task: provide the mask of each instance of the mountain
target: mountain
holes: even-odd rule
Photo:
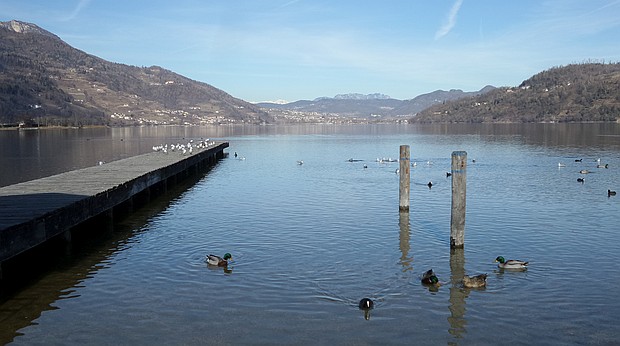
[[[255,105],[236,98],[208,84],[192,80],[158,66],[139,67],[110,62],[71,47],[55,35],[31,23],[10,21],[0,23],[0,123],[34,122],[52,125],[78,125],[101,124],[115,125],[160,124],[263,123],[273,120]]]
[[[491,86],[487,86],[479,91],[473,92],[465,92],[461,90],[455,89],[448,91],[439,90],[418,96],[410,100],[402,100],[394,99],[386,95],[377,93],[365,95],[361,94],[339,94],[332,98],[326,97],[321,97],[311,101],[307,100],[303,100],[287,103],[258,103],[255,105],[272,112],[275,110],[287,110],[300,112],[313,113],[335,114],[352,117],[367,117],[376,116],[393,117],[407,115],[411,116],[435,104],[442,103],[447,101],[470,97],[488,92],[495,88]]]
[[[391,98],[387,95],[379,93],[370,94],[366,95],[358,93],[349,93],[347,94],[339,94],[334,97],[334,99],[351,100],[381,100],[389,99]]]
[[[425,109],[409,121],[415,122],[465,122],[470,123],[493,122],[575,122],[598,121],[620,121],[620,63],[584,63],[557,67],[541,72],[524,81],[518,87],[503,87],[475,97],[448,102]]]
[[[495,87],[487,85],[479,91],[469,92],[465,92],[459,89],[453,89],[449,91],[439,90],[420,95],[410,100],[405,100],[401,106],[395,109],[393,113],[399,115],[414,115],[434,105],[456,100],[468,98],[479,95],[485,94],[495,89]]]
[[[258,103],[257,106],[267,110],[289,110],[310,113],[315,112],[315,113],[338,114],[342,116],[355,117],[353,116],[368,117],[374,114],[386,114],[399,105],[403,101],[389,98],[375,98],[364,95],[363,97],[359,94],[346,94],[349,96],[341,95],[333,98],[323,97],[318,98],[312,101],[306,100],[301,100],[284,104],[268,103]]]

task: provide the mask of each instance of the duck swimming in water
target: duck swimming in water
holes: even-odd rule
[[[499,262],[497,267],[504,269],[517,269],[521,270],[526,269],[529,262],[518,260],[505,260],[503,256],[498,256],[495,261],[495,262]]]
[[[358,305],[359,309],[366,310],[375,308],[374,307],[374,302],[369,298],[364,298],[362,299],[361,299]]]
[[[361,299],[358,305],[359,309],[364,311],[364,316],[365,320],[370,320],[370,312],[374,307],[374,302],[369,298],[365,298]]]
[[[220,266],[227,266],[228,262],[228,260],[232,260],[232,255],[229,253],[225,253],[227,254],[224,254],[223,258],[212,254],[207,255],[207,263],[211,265]]]
[[[463,280],[463,286],[469,288],[475,288],[484,287],[486,286],[486,282],[487,274],[481,274],[474,276],[470,276],[464,275]]]
[[[613,191],[608,189],[608,197],[613,196],[617,195],[616,194],[616,191]]]
[[[430,269],[424,273],[421,279],[422,284],[436,286],[440,286],[438,278],[435,274],[432,269]]]

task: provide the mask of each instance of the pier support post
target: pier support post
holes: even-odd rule
[[[467,155],[466,151],[454,151],[452,154],[451,170],[452,184],[451,222],[450,229],[450,244],[451,248],[464,248],[464,242],[465,215],[466,209],[466,177]]]
[[[71,243],[72,241],[72,233],[70,229],[68,229],[62,233],[62,238],[65,243]]]
[[[400,145],[400,156],[399,162],[400,166],[399,183],[399,211],[409,211],[410,187],[410,149],[409,145]]]

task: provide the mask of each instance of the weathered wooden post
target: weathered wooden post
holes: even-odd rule
[[[409,211],[410,182],[410,149],[409,145],[400,145],[400,157],[399,161],[400,165],[399,194],[399,211]]]
[[[466,176],[467,154],[465,151],[454,151],[452,155],[451,169],[452,185],[451,224],[450,243],[451,248],[464,248],[464,243],[465,213],[466,211]]]

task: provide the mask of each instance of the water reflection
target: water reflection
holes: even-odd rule
[[[72,335],[85,335],[99,343],[131,343],[137,337],[148,343],[192,344],[199,340],[216,340],[230,344],[272,343],[377,344],[388,342],[410,344],[423,339],[428,344],[482,344],[493,334],[510,344],[528,343],[561,344],[612,343],[619,334],[614,312],[620,308],[613,294],[618,283],[614,261],[618,249],[611,240],[618,221],[618,199],[607,197],[607,189],[617,190],[618,152],[613,145],[589,156],[596,148],[581,148],[576,144],[550,150],[532,140],[531,134],[486,135],[486,127],[463,129],[446,126],[446,131],[463,135],[418,136],[411,133],[431,133],[435,128],[402,126],[388,134],[388,127],[370,126],[336,136],[321,136],[320,131],[331,132],[333,127],[315,127],[313,135],[289,136],[230,137],[231,149],[247,157],[248,161],[224,160],[208,181],[178,200],[178,204],[135,228],[149,230],[125,241],[127,251],[108,255],[97,268],[90,268],[95,280],[76,280],[72,265],[67,271],[69,285],[54,287],[55,297],[83,296],[54,303],[51,297],[40,308],[62,307],[44,314],[15,341],[61,343]],[[448,154],[455,149],[466,149],[478,161],[469,169],[467,242],[472,246],[467,257],[468,269],[485,270],[494,275],[486,292],[461,288],[464,268],[463,250],[456,250],[451,259],[461,264],[451,267],[446,236],[450,213],[449,184],[443,183],[449,165]],[[416,182],[438,181],[432,190],[412,184],[424,197],[424,203],[414,203],[409,214],[399,215],[397,232],[395,222],[397,180],[389,166],[371,165],[366,170],[341,163],[349,157],[376,158],[404,143],[411,143],[421,160],[434,159],[436,166],[417,166],[413,177]],[[204,248],[231,248],[236,243],[246,258],[235,266],[233,275],[209,271],[204,264]],[[539,270],[528,273],[494,273],[489,253],[523,256],[537,264]],[[418,282],[416,274],[433,267],[446,284],[432,295]],[[610,168],[596,171],[583,186],[575,182],[580,168],[595,169],[597,156],[610,163]],[[356,304],[366,295],[377,303],[368,323]],[[274,133],[291,129],[265,127],[257,129],[226,128],[232,134],[259,132]],[[162,142],[157,136],[167,136],[166,129],[137,130],[147,141]],[[316,254],[339,255],[328,265],[314,261]],[[180,136],[204,137],[198,129],[178,130]],[[113,140],[119,147],[135,140],[124,135]],[[587,282],[593,276],[606,278],[598,281],[596,291]],[[555,268],[557,261],[575,264],[574,268]],[[301,157],[307,161],[301,170],[294,162]],[[279,252],[287,255],[284,260],[260,261],[277,257]],[[543,309],[539,306],[560,306],[562,311]],[[571,156],[584,157],[583,164],[574,163]],[[558,161],[566,162],[567,169],[556,170]],[[40,141],[41,156],[47,142]],[[586,246],[598,251],[580,251]],[[370,262],[367,254],[377,254]]]
[[[409,211],[400,211],[399,214],[399,246],[401,254],[400,263],[403,267],[402,271],[407,272],[413,270],[412,265],[413,257],[409,257],[410,245],[410,226]]]
[[[150,152],[153,146],[165,143],[174,143],[189,138],[205,138],[230,140],[263,136],[292,135],[319,136],[337,134],[355,137],[373,138],[386,135],[418,135],[477,136],[479,141],[496,143],[501,142],[523,144],[543,147],[596,148],[608,147],[620,149],[620,123],[598,123],[594,124],[442,124],[420,125],[362,125],[356,126],[320,124],[304,125],[244,126],[154,126],[117,128],[48,129],[28,131],[8,130],[0,131],[0,166],[5,168],[0,174],[0,187],[55,174],[96,165],[100,161],[108,162]]]
[[[53,304],[59,300],[79,297],[78,288],[83,287],[83,282],[95,276],[97,272],[108,267],[114,254],[127,249],[141,233],[148,221],[168,208],[176,198],[208,173],[207,171],[187,179],[150,201],[148,205],[132,212],[131,217],[120,220],[113,224],[107,221],[106,215],[91,222],[86,223],[73,230],[72,243],[57,242],[34,252],[22,255],[19,259],[19,263],[9,260],[3,264],[3,277],[0,283],[0,344],[7,344],[17,336],[22,335],[19,330],[33,324],[44,312],[57,309]],[[231,272],[233,268],[224,268],[224,272]]]
[[[466,299],[469,294],[469,290],[463,289],[461,285],[462,279],[465,274],[464,266],[465,262],[464,253],[464,248],[450,248],[450,259],[451,281],[449,304],[450,316],[448,319],[450,326],[448,332],[457,339],[461,339],[466,333],[466,328],[467,322],[465,317],[466,309]]]

